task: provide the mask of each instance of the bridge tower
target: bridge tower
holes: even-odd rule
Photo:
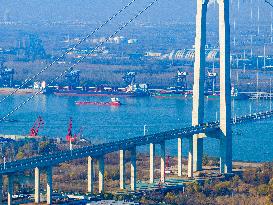
[[[230,34],[229,11],[229,0],[218,0],[219,8],[219,32],[220,54],[220,133],[220,169],[221,173],[228,173],[232,172],[232,134],[230,122],[231,116],[231,95],[230,72]],[[206,19],[208,4],[209,0],[197,0],[196,28],[195,47],[194,79],[193,96],[192,125],[197,125],[204,122],[204,91],[205,69],[205,56],[206,34]],[[190,142],[188,174],[189,178],[193,176],[193,171],[198,171],[202,170],[203,144],[203,134],[193,135],[193,137]]]

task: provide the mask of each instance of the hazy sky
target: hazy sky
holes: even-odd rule
[[[131,0],[0,0],[0,18],[3,19],[5,13],[9,13],[10,18],[15,21],[32,22],[37,22],[47,20],[51,21],[74,20],[98,22],[104,19],[130,1]],[[155,23],[175,21],[194,21],[196,0],[161,0],[142,18],[146,21]],[[249,20],[250,14],[250,5],[251,0],[241,0],[238,4],[238,0],[233,0],[232,12],[232,16],[236,15],[238,19],[244,20]],[[270,18],[270,13],[273,9],[268,5],[264,3],[264,0],[253,0],[253,15],[256,19],[258,14],[257,5],[258,3],[260,6],[260,19],[262,20],[273,21]],[[132,14],[152,1],[153,0],[137,0],[132,7],[129,13]],[[210,18],[216,16],[216,11],[213,4],[210,7]],[[238,13],[238,8],[240,9],[240,13]]]

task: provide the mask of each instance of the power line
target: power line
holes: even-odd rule
[[[112,20],[125,10],[135,2],[137,0],[133,0],[130,2],[117,12],[115,13],[103,23],[95,29],[93,30],[91,34],[89,34],[72,47],[70,48],[60,56],[51,63],[45,67],[37,73],[31,77],[27,78],[20,86],[11,92],[6,96],[0,100],[0,104],[13,95],[20,89],[29,82],[37,77],[45,71],[49,69],[51,67],[57,62],[70,52],[76,48],[93,35],[99,30],[109,23]]]
[[[160,0],[153,0],[152,2],[128,21],[120,27],[111,35],[104,41],[102,42],[93,49],[92,49],[90,53],[85,56],[83,56],[78,60],[70,67],[63,72],[49,83],[50,84],[57,80],[68,72],[81,62],[88,56],[90,55],[96,50],[107,42],[108,42],[110,38],[114,37],[116,35],[131,23],[136,19],[143,13],[155,4],[155,3]],[[13,108],[10,112],[0,119],[0,123],[1,122],[5,120],[11,115],[32,99],[42,91],[42,89],[38,89],[40,90],[38,91],[21,103],[17,106]]]

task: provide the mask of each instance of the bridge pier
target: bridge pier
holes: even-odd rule
[[[180,137],[182,136],[178,137],[178,176],[181,177],[182,175],[182,137]]]
[[[160,147],[161,153],[160,151],[161,161],[161,174],[160,181],[163,183],[165,183],[165,165],[166,167],[165,162],[165,141],[164,141],[160,143]]]
[[[34,171],[35,173],[35,192],[34,197],[35,203],[39,204],[40,202],[40,170],[37,166]]]
[[[8,197],[7,199],[8,205],[12,205],[12,201],[13,189],[14,178],[13,174],[9,174],[11,175],[8,175],[8,186],[7,190],[8,194],[7,198]]]
[[[99,193],[104,193],[104,170],[105,172],[104,165],[104,156],[100,156],[102,157],[99,157],[98,161],[99,177]]]
[[[3,177],[4,176],[0,175],[0,204],[2,204],[3,200]]]
[[[131,149],[131,190],[134,191],[136,190],[136,177],[137,179],[136,172],[136,147],[135,147]]]
[[[220,169],[221,173],[232,173],[232,132],[230,120],[231,118],[231,93],[230,70],[230,34],[229,11],[229,0],[218,0],[219,8],[219,32],[220,54],[220,128],[221,132],[220,141]]]
[[[154,166],[155,150],[155,145],[154,143],[150,143],[150,169],[149,173],[150,177],[150,184],[153,184],[154,182]]]
[[[52,193],[53,189],[52,180],[52,167],[48,167],[46,168],[47,182],[47,204],[51,205],[52,203]]]
[[[94,184],[93,186],[94,180],[94,161],[92,157],[88,156],[88,171],[87,169],[88,175],[88,182],[87,187],[88,185],[87,189],[88,193],[93,194],[94,190]]]
[[[207,8],[208,0],[198,1],[197,2],[196,25],[195,49],[194,75],[193,96],[192,124],[193,125],[198,125],[204,121],[204,91],[205,69],[205,61],[206,55],[205,57],[206,34],[206,22]],[[202,169],[203,143],[203,139],[199,139],[198,135],[193,135],[193,153],[190,154],[193,159],[193,171],[203,170]]]
[[[203,151],[203,139],[201,138],[199,138],[199,134],[193,136],[193,170],[194,172],[199,171],[203,170],[202,169],[202,165]]]
[[[125,150],[120,150],[120,189],[123,190],[125,189],[125,158],[124,160],[125,156]]]
[[[188,178],[193,178],[193,137],[190,137],[189,140],[189,144],[188,159]]]

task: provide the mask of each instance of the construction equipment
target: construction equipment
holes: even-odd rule
[[[34,61],[38,59],[45,59],[47,58],[47,54],[46,54],[44,46],[42,41],[39,37],[39,36],[34,34],[30,34],[25,40],[25,57],[32,61]]]
[[[34,123],[30,131],[30,132],[29,136],[34,137],[38,136],[38,135],[40,128],[42,128],[44,125],[44,121],[41,116],[39,116]]]
[[[0,61],[0,86],[3,87],[12,87],[13,85],[13,77],[15,72],[14,69],[7,68],[4,64],[3,60],[1,63]]]
[[[205,89],[206,87],[206,93],[214,94],[215,93],[216,81],[217,77],[217,73],[215,72],[208,71],[206,77],[205,86],[206,84]]]
[[[71,116],[69,120],[68,131],[66,137],[67,142],[72,143],[70,142],[74,142],[82,135],[83,129],[84,128],[79,128],[81,129],[77,132],[78,133],[73,135],[72,132],[73,125]]]
[[[187,87],[187,77],[188,73],[183,71],[178,70],[177,73],[176,78],[175,76],[176,82],[176,89],[182,91],[186,91]]]
[[[80,85],[80,70],[77,70],[71,69],[65,76],[67,83],[70,87],[74,89],[75,88]]]
[[[127,87],[129,85],[134,85],[135,84],[135,80],[136,74],[135,72],[128,72],[122,77]]]

